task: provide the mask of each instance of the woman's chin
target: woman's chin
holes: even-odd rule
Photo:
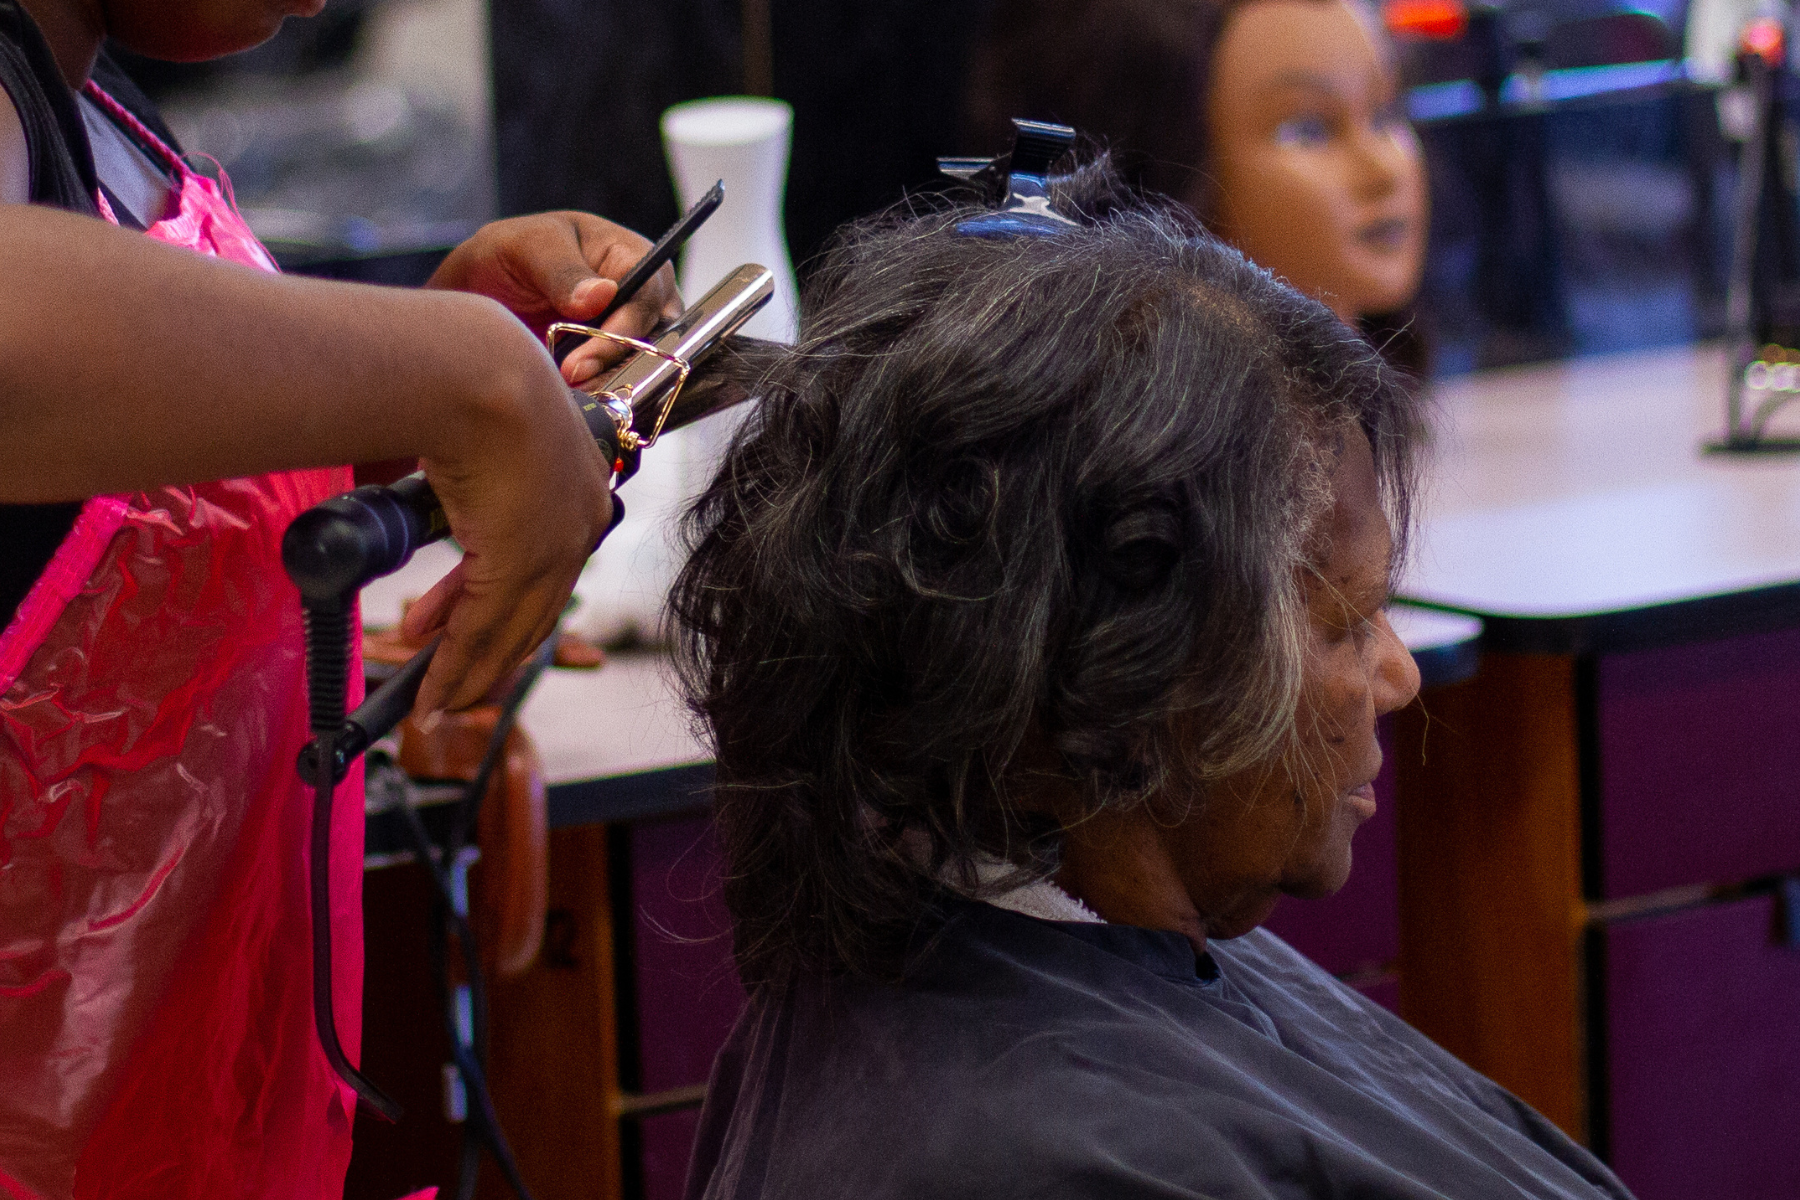
[[[1339,892],[1348,881],[1353,866],[1353,858],[1349,840],[1346,836],[1341,852],[1327,855],[1303,872],[1295,873],[1283,882],[1282,893],[1298,899],[1314,900],[1326,898]]]
[[[1409,259],[1402,261],[1377,261],[1358,273],[1359,277],[1346,291],[1356,295],[1355,310],[1364,315],[1396,313],[1404,309],[1415,300],[1420,286],[1419,274],[1416,263]]]

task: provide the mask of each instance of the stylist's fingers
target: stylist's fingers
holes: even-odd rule
[[[649,244],[603,219],[584,213],[567,213],[583,246],[584,255],[596,277],[615,280],[626,275],[649,250]],[[602,328],[612,333],[640,339],[652,332],[660,322],[678,315],[682,308],[672,266],[665,264],[633,296],[606,320]],[[563,364],[564,378],[577,387],[590,380],[604,367],[620,360],[627,348],[604,339],[591,339],[571,353]],[[598,315],[613,298],[610,294],[590,312],[570,320],[586,320]],[[618,235],[628,234],[632,241]]]
[[[410,645],[422,645],[441,632],[451,608],[461,592],[463,570],[460,562],[424,594],[403,610],[400,628],[403,639]]]
[[[497,221],[484,226],[447,256],[427,286],[477,292],[499,301],[540,334],[554,320],[586,321],[596,317],[615,296],[617,281],[650,249],[647,239],[594,215],[576,212],[553,212]]]
[[[564,211],[520,219],[520,229],[504,243],[511,270],[561,319],[580,322],[595,318],[616,295],[616,284],[651,247],[647,239],[614,223],[584,212]]]
[[[490,407],[489,416],[463,441],[424,461],[424,470],[443,506],[451,531],[465,551],[460,565],[409,612],[402,628],[414,638],[441,632],[442,638],[417,702],[422,713],[474,704],[554,629],[564,603],[609,521],[611,463],[601,454],[554,369],[539,351],[510,402]]]
[[[646,239],[594,215],[580,212],[557,214],[569,220],[582,247],[582,255],[594,275],[607,280],[621,280],[652,248]],[[677,315],[681,307],[672,267],[665,265],[608,319],[604,327],[610,331],[640,338],[653,329],[661,320]],[[596,315],[604,305],[604,301],[583,316]]]
[[[441,640],[415,705],[420,713],[460,709],[481,701],[497,683],[553,632],[597,536],[581,533],[572,538],[546,530],[528,554],[486,553],[470,548],[456,567],[407,611],[402,627],[409,640],[422,641],[441,635]],[[594,523],[604,529],[609,508],[604,500]]]
[[[661,321],[679,315],[681,309],[680,298],[675,288],[673,268],[665,264],[635,296],[607,319],[603,328],[609,332],[640,339],[648,335]],[[627,348],[602,338],[587,340],[563,361],[564,376],[572,386],[580,386],[593,378],[605,367],[622,357]]]
[[[591,322],[616,298],[618,281],[650,250],[650,243],[640,235],[592,214],[565,210],[490,223],[449,254],[431,279],[429,286],[476,292],[498,300],[541,336],[554,321]],[[678,314],[681,307],[672,269],[666,266],[604,323],[607,331],[636,338],[646,335],[662,320]],[[572,384],[584,383],[629,352],[627,346],[594,338],[577,348],[564,363],[564,376]]]
[[[417,706],[421,713],[460,709],[481,702],[504,676],[552,634],[573,580],[545,579],[525,588],[483,586],[479,565],[464,563],[455,575],[439,583],[443,591],[442,627],[423,629],[426,638],[441,632],[442,638],[419,694]]]

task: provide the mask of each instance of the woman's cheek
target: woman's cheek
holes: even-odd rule
[[[1365,644],[1352,637],[1347,637],[1334,648],[1324,665],[1316,692],[1318,718],[1329,730],[1330,740],[1340,745],[1353,740],[1362,722],[1371,694],[1371,663],[1365,651]]]
[[[1342,156],[1330,152],[1293,149],[1284,154],[1278,171],[1272,171],[1263,198],[1274,224],[1269,238],[1280,247],[1270,255],[1285,259],[1293,265],[1284,272],[1302,291],[1338,290],[1350,265],[1357,214],[1355,201],[1345,181]]]

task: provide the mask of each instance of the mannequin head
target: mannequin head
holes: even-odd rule
[[[1215,230],[1266,267],[1352,322],[1403,309],[1415,294],[1422,269],[1427,207],[1422,154],[1399,105],[1398,85],[1386,38],[1361,0],[1077,0],[1048,6],[1036,0],[1000,0],[972,65],[968,107],[970,140],[992,145],[1013,115],[1062,120],[1110,146],[1132,185],[1183,199]]]

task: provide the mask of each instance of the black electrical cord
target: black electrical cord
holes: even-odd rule
[[[330,856],[335,787],[349,760],[368,746],[368,733],[346,717],[355,587],[344,597],[302,596],[311,742],[300,758],[301,777],[313,785],[309,875],[313,998],[316,1033],[331,1070],[357,1093],[360,1103],[385,1121],[396,1122],[404,1110],[350,1063],[340,1041],[335,1021],[331,919]],[[554,657],[554,633],[532,656],[509,691],[478,769],[455,809],[449,844],[440,857],[412,806],[402,804],[403,823],[437,891],[432,926],[440,938],[448,926],[462,948],[469,982],[472,1044],[465,1047],[448,983],[447,960],[438,974],[454,1061],[473,1103],[459,1174],[459,1192],[471,1194],[481,1145],[487,1146],[520,1200],[532,1200],[499,1124],[486,1086],[487,998],[475,935],[455,895],[450,876],[478,817],[480,803],[504,754],[504,746],[527,694]],[[429,648],[408,666],[415,687],[429,656]],[[612,529],[623,515],[623,506],[615,495]]]
[[[532,1200],[498,1120],[485,1079],[488,1005],[476,933],[461,905],[452,876],[459,860],[525,698],[554,657],[556,634],[552,634],[529,660],[506,695],[478,769],[464,789],[453,816],[451,832],[443,848],[434,847],[418,813],[409,805],[402,805],[403,821],[418,857],[432,879],[435,894],[428,940],[432,968],[452,1057],[470,1101],[459,1171],[457,1194],[460,1200],[472,1198],[482,1145],[492,1154],[511,1188],[524,1200]],[[447,941],[454,934],[461,950],[470,998],[469,1041],[465,1043],[449,974]]]
[[[494,772],[503,758],[506,740],[516,722],[525,698],[554,659],[558,634],[553,632],[526,663],[502,703],[498,719],[476,773],[466,788],[453,819],[448,843],[451,856],[458,853],[467,842]]]
[[[484,1073],[486,1003],[478,944],[473,928],[459,909],[449,874],[455,861],[434,845],[415,811],[404,805],[402,816],[418,857],[433,881],[435,894],[428,938],[432,973],[453,1063],[461,1078],[470,1104],[459,1171],[458,1195],[472,1195],[482,1145],[492,1153],[504,1177],[521,1200],[532,1200],[495,1112]],[[471,996],[470,1040],[466,1045],[450,981],[447,942],[453,933],[460,947]]]
[[[314,1022],[321,1047],[333,1071],[356,1092],[361,1102],[379,1117],[394,1123],[402,1114],[402,1108],[351,1065],[339,1039],[335,1019],[330,893],[330,851],[337,759],[337,733],[345,718],[349,663],[349,637],[353,609],[348,606],[310,606],[305,609],[306,655],[311,727],[317,748],[311,764],[315,798],[311,816],[309,878]]]

